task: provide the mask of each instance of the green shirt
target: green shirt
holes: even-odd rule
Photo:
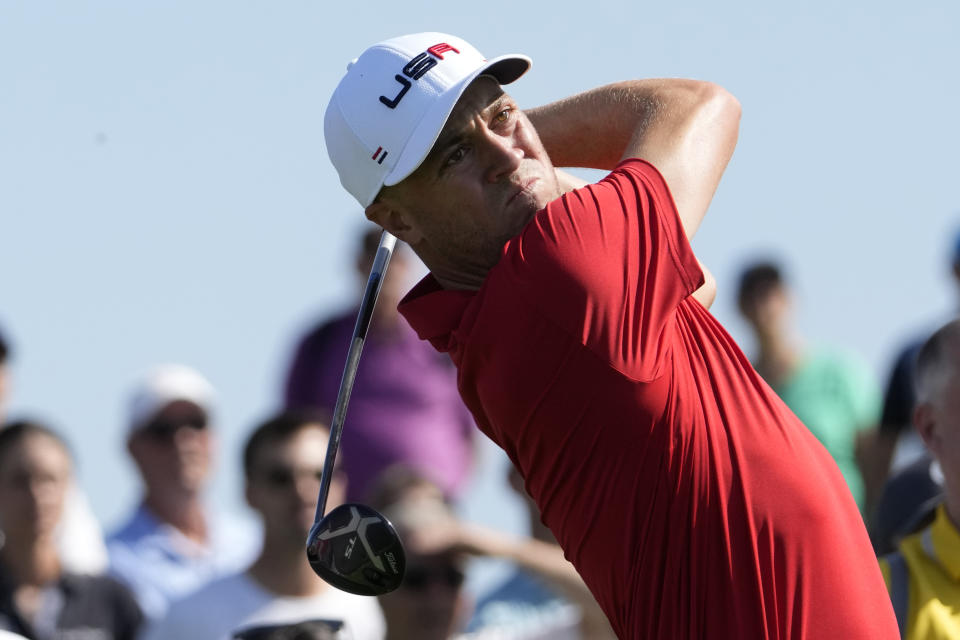
[[[837,463],[859,507],[863,509],[864,485],[855,457],[856,436],[859,431],[875,426],[879,416],[880,394],[875,380],[866,367],[856,359],[826,350],[815,350],[806,354],[797,369],[775,390],[787,405],[825,447]]]

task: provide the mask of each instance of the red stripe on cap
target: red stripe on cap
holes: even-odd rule
[[[376,159],[382,150],[382,147],[378,147],[378,148],[374,154],[373,153],[372,159]]]
[[[427,49],[428,52],[439,59],[443,60],[443,52],[449,52],[460,53],[459,50],[446,43],[439,43]]]

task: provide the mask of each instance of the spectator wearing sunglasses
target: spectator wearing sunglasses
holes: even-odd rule
[[[305,558],[305,541],[312,525],[329,435],[326,425],[316,416],[299,413],[283,413],[258,426],[248,438],[243,457],[246,501],[262,520],[264,537],[261,553],[247,570],[216,580],[190,596],[172,605],[164,619],[147,632],[146,640],[180,640],[184,639],[227,640],[238,629],[267,625],[291,624],[319,618],[343,623],[343,637],[355,640],[382,640],[384,631],[383,617],[375,600],[339,591],[316,577]],[[347,478],[338,469],[332,477],[328,501],[330,508],[344,502]]]
[[[439,487],[410,467],[398,466],[387,470],[374,485],[370,503],[384,514],[395,525],[405,546],[406,568],[402,584],[395,591],[377,596],[387,625],[386,640],[446,640],[454,638],[463,629],[472,608],[471,600],[462,588],[468,556],[454,537],[445,534],[451,530],[450,523],[458,523]]]
[[[256,538],[249,527],[208,509],[203,499],[211,473],[215,442],[211,424],[214,390],[208,381],[196,371],[181,365],[161,365],[151,370],[135,388],[130,398],[127,447],[142,480],[144,496],[129,519],[107,538],[111,572],[133,589],[141,608],[151,621],[161,618],[171,602],[189,594],[217,577],[233,572],[246,565],[256,552]]]
[[[379,598],[387,623],[387,640],[423,639],[494,640],[560,640],[585,638],[599,640],[613,637],[613,632],[582,579],[547,530],[534,526],[531,537],[510,535],[457,518],[440,488],[411,467],[395,466],[382,474],[374,485],[368,501],[392,521],[403,541],[407,556],[406,574],[400,588]],[[510,586],[525,585],[522,595],[516,591],[498,593],[501,605],[506,598],[523,595],[527,611],[511,610],[508,616],[499,616],[486,609],[479,610],[478,624],[467,625],[475,604],[461,588],[466,564],[469,558],[489,558],[509,561],[526,576],[523,581],[514,581]],[[515,487],[521,492],[520,478],[515,477]],[[537,583],[537,592],[533,594],[529,583]],[[480,604],[494,604],[489,598]],[[531,517],[538,514],[534,506]]]

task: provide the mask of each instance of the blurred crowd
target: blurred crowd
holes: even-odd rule
[[[530,527],[525,537],[487,529],[456,516],[474,469],[477,432],[457,393],[455,371],[448,359],[420,340],[395,311],[412,266],[406,253],[398,250],[382,290],[359,366],[327,508],[349,501],[365,502],[385,514],[399,530],[407,552],[407,571],[400,589],[376,598],[350,595],[319,580],[306,561],[304,544],[313,520],[333,410],[357,309],[324,319],[301,338],[289,359],[279,411],[251,427],[242,453],[243,497],[262,524],[260,537],[209,508],[206,498],[217,441],[216,391],[202,373],[182,364],[157,364],[131,383],[126,403],[125,448],[139,475],[143,492],[116,529],[102,531],[74,474],[75,456],[65,438],[41,418],[5,415],[12,337],[0,337],[0,636],[42,640],[307,639],[601,639],[614,637],[605,617],[541,519],[515,470],[503,479],[525,504]],[[904,637],[948,637],[960,601],[960,323],[952,319],[932,334],[920,332],[898,351],[889,372],[874,373],[850,350],[806,339],[795,330],[796,304],[784,266],[772,260],[745,264],[736,289],[738,308],[756,338],[752,365],[834,457],[867,523]],[[503,581],[476,595],[463,588],[473,558],[498,558],[513,567]],[[366,280],[380,233],[371,228],[359,238],[355,265],[359,280]],[[960,241],[951,262],[960,294]]]

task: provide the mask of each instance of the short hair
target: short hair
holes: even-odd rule
[[[915,388],[919,402],[930,402],[940,389],[948,376],[956,366],[957,360],[950,357],[960,350],[960,318],[949,322],[941,327],[928,338],[918,352],[915,368]]]
[[[298,409],[300,410],[286,410],[273,416],[257,426],[249,436],[243,450],[243,465],[246,478],[252,477],[256,458],[259,453],[266,445],[287,439],[308,425],[314,424],[328,430],[328,420],[322,412]]]
[[[8,359],[10,355],[10,348],[9,344],[5,340],[2,332],[0,332],[0,365],[3,365]]]
[[[449,499],[442,491],[437,482],[417,468],[405,463],[397,463],[385,469],[376,476],[365,498],[366,502],[374,509],[382,511],[387,510],[402,502],[410,494],[419,489],[427,489],[436,490],[441,497],[443,503],[449,506]]]
[[[737,298],[739,307],[742,311],[749,302],[766,295],[783,284],[784,280],[779,266],[769,261],[762,261],[751,264],[742,271],[739,281],[738,294]]]
[[[66,453],[69,458],[73,461],[72,449],[64,438],[50,427],[36,420],[17,420],[4,424],[0,429],[0,460],[6,455],[8,451],[28,437],[35,435],[43,435],[55,441]]]

